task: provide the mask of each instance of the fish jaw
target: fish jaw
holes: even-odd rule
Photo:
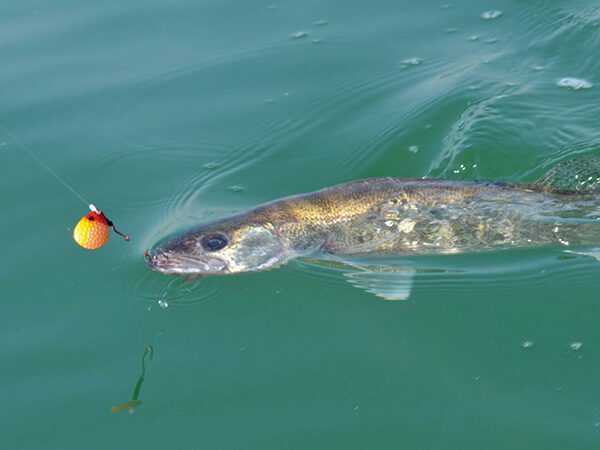
[[[196,277],[208,274],[215,275],[222,275],[228,273],[227,266],[224,262],[219,259],[214,257],[203,260],[180,254],[167,250],[162,247],[158,247],[150,252],[144,254],[146,263],[152,270],[166,274],[188,276]]]

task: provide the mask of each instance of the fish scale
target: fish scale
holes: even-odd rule
[[[244,212],[200,226],[154,250],[147,261],[151,268],[166,273],[193,275],[218,275],[264,269],[282,264],[293,258],[316,254],[321,252],[340,255],[364,255],[373,256],[462,253],[514,247],[554,244],[564,246],[600,244],[599,195],[590,182],[581,183],[581,176],[590,181],[600,166],[600,158],[591,156],[561,163],[536,183],[498,183],[409,178],[375,178],[356,181],[273,201]]]

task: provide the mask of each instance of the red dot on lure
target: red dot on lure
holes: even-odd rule
[[[131,239],[128,236],[118,231],[113,224],[105,215],[102,211],[96,209],[94,205],[90,205],[91,212],[82,217],[75,227],[73,233],[73,238],[80,246],[91,250],[100,248],[106,244],[108,240],[110,232],[110,226],[118,234],[124,237],[127,242]]]

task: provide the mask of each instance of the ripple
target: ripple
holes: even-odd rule
[[[208,170],[205,161],[213,159],[217,155],[221,158],[226,158],[234,149],[214,144],[202,143],[173,143],[113,149],[87,162],[85,172],[101,174],[105,185],[105,197],[110,199],[111,207],[125,209],[132,212],[161,211],[168,213],[180,206],[176,203],[181,201],[175,193],[182,189],[195,189],[207,180],[218,175],[218,171]],[[111,173],[130,173],[136,182],[128,183],[129,189],[121,190],[123,183],[111,183]],[[165,171],[166,166],[178,174],[193,171],[195,182],[194,186],[187,185],[185,181],[171,178]]]
[[[502,119],[502,115],[499,111],[497,105],[506,101],[507,97],[518,92],[518,88],[510,85],[501,89],[499,93],[468,105],[452,125],[450,130],[444,138],[441,152],[431,161],[427,175],[431,177],[450,177],[460,164],[458,159],[463,157],[465,150],[469,148],[471,140],[485,138],[487,134],[494,134],[495,128],[486,126],[494,122],[498,122]]]
[[[138,277],[132,288],[132,295],[135,300],[147,305],[149,310],[155,307],[161,310],[203,306],[223,298],[227,289],[216,279],[202,279],[190,282],[186,281],[183,277],[168,276],[145,269]]]

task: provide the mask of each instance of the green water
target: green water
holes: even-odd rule
[[[438,2],[278,1],[89,1],[4,1],[0,22],[0,114],[2,315],[0,321],[0,449],[128,448],[287,449],[597,449],[600,444],[600,297],[600,263],[590,257],[552,249],[518,250],[486,254],[400,259],[397,273],[362,276],[344,269],[297,262],[268,272],[200,280],[192,285],[148,270],[141,253],[171,232],[272,199],[370,176],[431,176],[459,179],[533,181],[560,160],[600,150],[600,6],[595,1],[474,1]],[[128,244],[114,234],[105,248],[91,253],[74,245],[71,229],[87,208],[17,145],[13,133],[89,201],[99,206],[132,240]],[[371,292],[400,288],[409,298],[405,301],[386,301]],[[136,389],[141,403],[133,413],[108,409],[133,399]],[[591,89],[559,86],[566,76],[587,81]],[[152,361],[147,354],[141,388],[142,358],[149,344],[154,349]],[[484,20],[482,12],[500,10],[501,16]]]

